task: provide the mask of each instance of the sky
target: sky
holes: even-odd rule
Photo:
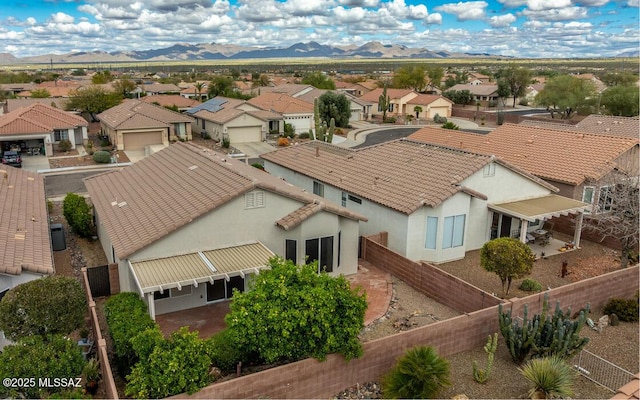
[[[263,47],[286,47],[295,43],[313,41],[329,45],[360,45],[372,41],[438,51],[484,53],[524,58],[567,58],[612,57],[628,51],[638,51],[640,41],[639,0],[504,0],[448,2],[444,0],[424,1],[402,0],[2,0],[0,6],[0,53],[10,53],[17,57],[98,50],[107,52],[156,49],[180,43],[211,43]]]

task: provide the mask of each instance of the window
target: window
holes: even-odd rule
[[[607,212],[611,211],[612,207],[613,197],[613,188],[609,186],[600,187],[598,199],[598,207],[597,212],[601,213],[602,212]]]
[[[158,300],[168,298],[170,297],[170,290],[165,290],[161,293],[160,291],[155,291],[154,294],[154,300]]]
[[[313,183],[313,192],[314,194],[319,196],[324,197],[324,186],[322,183],[315,181]]]
[[[174,126],[175,132],[177,136],[184,137],[186,134],[186,128],[185,123],[175,123]]]
[[[254,191],[245,194],[245,209],[258,208],[265,206],[265,197],[263,191]]]
[[[358,204],[362,204],[362,200],[360,198],[350,195],[348,195],[348,199]]]
[[[582,201],[586,203],[593,204],[595,190],[595,186],[585,186],[583,190],[583,192]]]
[[[333,272],[333,251],[334,239],[332,235],[327,237],[308,239],[305,242],[305,251],[306,263],[310,263],[314,261],[318,261],[318,272],[324,270],[327,272]]]
[[[347,206],[347,196],[346,192],[342,192],[342,200],[341,204],[344,208],[345,207]]]
[[[170,291],[170,295],[172,298],[187,295],[191,295],[192,293],[192,287],[193,286],[189,285],[187,286],[183,286],[181,290],[177,288],[172,288]]]
[[[338,245],[337,264],[338,269],[341,265],[341,230],[338,234]]]
[[[297,241],[295,240],[286,239],[285,242],[285,259],[297,263]]]
[[[486,177],[490,177],[495,176],[495,163],[492,162],[484,166],[483,172],[483,176]]]
[[[463,245],[464,234],[465,216],[463,213],[462,215],[450,216],[444,218],[443,237],[443,241],[442,248],[447,248],[458,247]]]
[[[438,218],[428,216],[426,224],[426,229],[425,248],[430,249],[436,249],[437,227],[438,222]]]
[[[62,140],[69,140],[68,131],[69,130],[63,129],[55,129],[54,132],[54,141],[57,142],[61,141]]]

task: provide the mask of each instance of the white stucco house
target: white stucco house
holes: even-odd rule
[[[267,92],[249,100],[244,104],[238,107],[247,111],[269,111],[281,114],[284,122],[293,125],[297,134],[308,132],[314,128],[314,104],[282,93]]]
[[[410,259],[440,263],[463,258],[466,251],[478,249],[490,239],[502,236],[518,237],[523,241],[527,241],[527,232],[540,228],[545,218],[558,214],[577,213],[581,219],[583,209],[590,207],[586,203],[556,195],[555,187],[493,156],[402,139],[356,150],[340,148],[329,144],[317,142],[281,149],[261,155],[267,171],[309,191],[366,216],[369,222],[360,225],[360,235],[369,235],[384,231],[388,232],[388,248]],[[580,239],[578,228],[575,239],[577,245]]]
[[[301,263],[318,260],[319,268],[333,275],[349,275],[357,272],[358,225],[367,217],[305,191],[263,171],[197,145],[178,142],[128,167],[85,179],[94,207],[98,234],[109,263],[118,263],[120,291],[138,292],[147,302],[151,316],[195,307],[231,298],[233,289],[245,290],[250,280],[267,266],[268,259],[275,255]]]

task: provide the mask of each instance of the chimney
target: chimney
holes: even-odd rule
[[[316,146],[315,151],[316,149],[315,156],[315,157],[319,157],[320,153],[320,151],[319,146]]]

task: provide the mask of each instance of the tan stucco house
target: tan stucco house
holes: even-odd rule
[[[317,260],[322,269],[333,275],[349,275],[357,272],[358,226],[366,217],[305,191],[263,171],[197,145],[178,142],[132,165],[119,170],[87,178],[85,182],[95,208],[97,231],[108,261],[118,264],[120,290],[136,292],[147,302],[151,316],[190,308],[229,299],[234,288],[244,290],[274,254],[299,263]]]
[[[438,95],[419,94],[407,102],[407,114],[418,118],[419,119],[427,119],[432,120],[437,113],[439,116],[448,118],[451,117],[452,109],[454,103],[450,100],[442,96]],[[416,107],[419,107],[422,111],[416,113]]]

